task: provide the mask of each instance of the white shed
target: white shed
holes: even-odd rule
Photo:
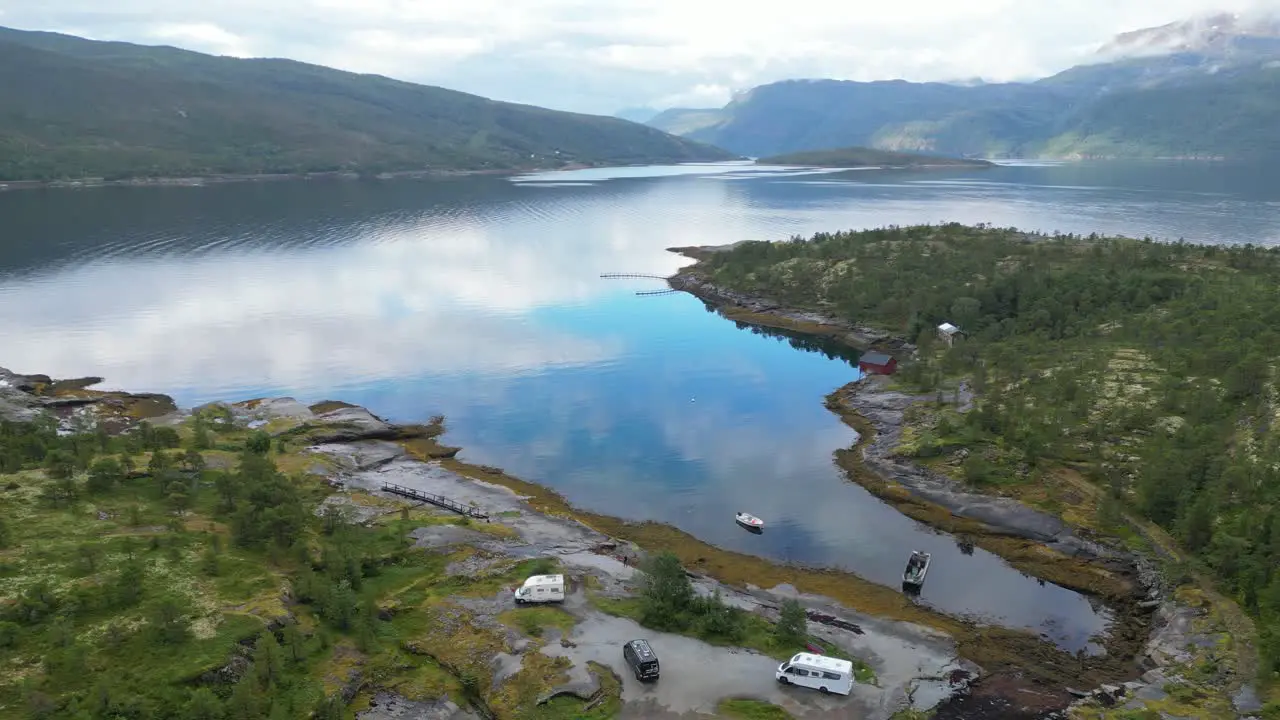
[[[953,345],[956,338],[965,336],[963,331],[955,325],[949,322],[944,322],[937,327],[938,337],[944,342],[949,345]]]

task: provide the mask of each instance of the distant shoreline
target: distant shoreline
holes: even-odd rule
[[[419,170],[384,172],[373,174],[347,171],[259,174],[221,174],[190,176],[167,176],[110,180],[99,178],[83,178],[75,180],[58,180],[54,181],[32,180],[0,181],[0,191],[32,189],[67,189],[109,187],[199,187],[216,184],[324,179],[359,180],[421,179],[447,177],[498,175],[511,175],[555,171],[568,171],[612,166],[581,164],[572,164],[559,167],[546,167],[458,170]]]
[[[1064,163],[1093,161],[1164,162],[1222,163],[1243,160],[1225,156],[1144,156],[1067,154],[1063,155],[1004,157],[962,158],[976,162],[927,163],[903,165],[871,164],[856,167],[806,163],[784,163],[776,162],[771,158],[764,158],[754,161],[753,165],[763,167],[780,167],[784,166],[835,169],[913,170],[922,169],[952,169],[997,167],[1006,162],[1049,162]]]
[[[816,167],[840,169],[921,170],[956,168],[989,168],[995,166],[991,161],[983,159],[950,157],[942,155],[903,152],[856,146],[781,153],[756,159],[755,164],[759,166],[789,166]]]
[[[227,174],[144,177],[109,180],[101,178],[83,178],[72,180],[0,180],[0,193],[7,191],[41,189],[76,189],[106,187],[200,187],[219,184],[325,179],[366,180],[421,179],[476,176],[499,176],[612,167],[643,167],[668,164],[682,164],[689,161],[672,161],[622,165],[578,163],[559,167],[544,167],[456,170],[435,169],[381,172],[376,174],[342,171],[293,173]],[[1043,161],[1066,162],[1096,161],[1175,162],[1227,162],[1229,158],[1222,156],[1132,157],[1098,155],[1078,156],[1029,157],[982,159],[982,162],[905,165],[872,165],[848,167],[798,163],[786,164],[756,160],[747,166],[782,167],[786,166],[854,170],[948,170],[999,166],[1002,161]]]
[[[995,167],[998,163],[990,162],[983,164],[924,164],[902,165],[860,165],[856,166],[812,164],[806,163],[773,163],[757,162],[753,165],[760,167],[791,167],[835,170],[882,171],[925,170],[985,169],[991,167]]]

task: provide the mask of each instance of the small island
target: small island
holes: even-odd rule
[[[899,169],[954,168],[959,167],[976,168],[991,167],[995,164],[985,160],[889,151],[863,147],[847,147],[834,149],[802,151],[757,159],[755,165],[782,166],[799,166],[833,168],[849,168],[872,167],[887,169]]]

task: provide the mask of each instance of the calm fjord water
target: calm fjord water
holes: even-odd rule
[[[1024,576],[982,550],[964,556],[952,539],[905,518],[837,475],[830,453],[853,442],[853,433],[822,407],[822,395],[857,376],[847,362],[736,328],[686,295],[636,296],[663,283],[599,279],[604,272],[669,274],[684,262],[664,247],[776,238],[822,230],[953,220],[1079,232],[1112,232],[1212,242],[1276,242],[1280,237],[1280,182],[1246,170],[1206,164],[1098,164],[1005,166],[985,171],[931,173],[767,171],[726,166],[585,171],[525,177],[376,182],[291,182],[184,188],[110,188],[0,193],[0,366],[58,376],[104,375],[110,387],[171,393],[181,404],[285,394],[308,400],[343,398],[401,422],[447,415],[450,442],[464,446],[464,457],[555,487],[581,507],[626,517],[670,522],[714,544],[778,559],[845,568],[894,586],[910,548],[932,551],[936,561],[921,599],[947,611],[1040,630],[1068,648],[1081,648],[1106,622],[1083,597]],[[731,517],[737,509],[762,515],[770,526],[761,537],[738,530]]]

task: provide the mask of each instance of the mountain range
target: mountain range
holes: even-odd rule
[[[1280,21],[1272,17],[1219,14],[1121,34],[1099,49],[1091,62],[1030,83],[919,83],[900,80],[869,82],[825,80],[790,80],[759,86],[736,96],[724,109],[668,109],[647,122],[657,128],[753,157],[827,148],[863,146],[887,150],[992,157],[1209,157],[1244,158],[1280,155],[1280,133],[1275,130],[1280,113]]]
[[[0,181],[276,173],[495,170],[708,161],[860,146],[887,151],[992,157],[1280,157],[1280,20],[1261,16],[1215,15],[1122,34],[1100,48],[1091,62],[1036,81],[1023,83],[789,80],[739,92],[725,108],[655,110],[639,106],[619,113],[648,124],[496,101],[470,94],[285,60],[217,57],[178,49],[93,41],[62,34],[0,29]]]
[[[364,172],[549,168],[577,165],[619,165],[731,159],[729,152],[625,120],[557,111],[492,100],[456,91],[352,73],[287,60],[216,57],[179,49],[87,40],[63,34],[0,29],[0,180],[27,180],[346,171]]]

